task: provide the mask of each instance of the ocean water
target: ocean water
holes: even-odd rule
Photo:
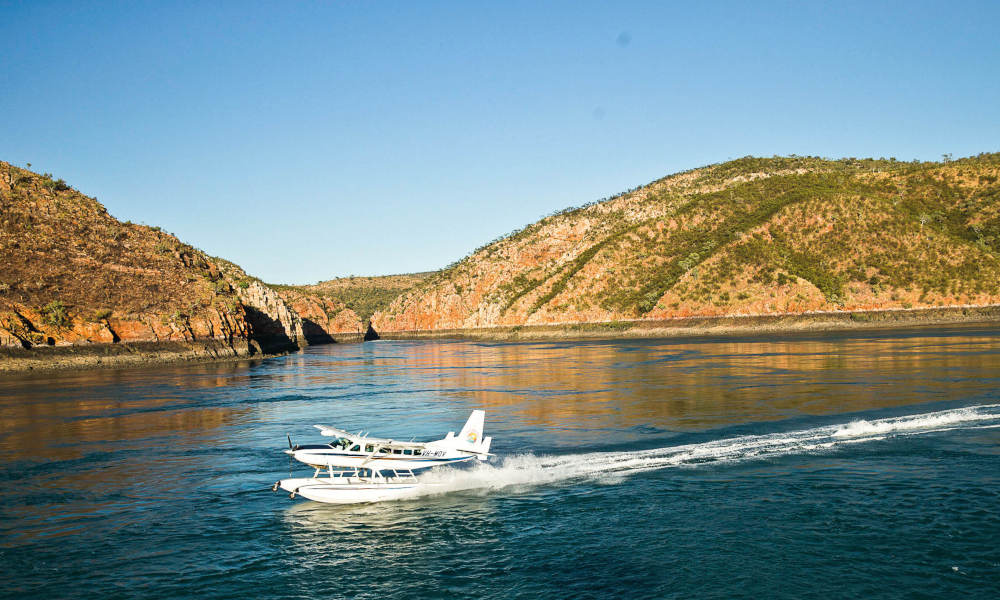
[[[504,343],[387,341],[314,347],[293,356],[240,363],[81,373],[0,379],[0,598],[998,598],[1000,593],[1000,330],[967,328],[727,339]],[[310,474],[283,455],[287,433],[295,443],[320,442],[316,423],[400,438],[433,439],[459,429],[474,408],[484,408],[496,458],[483,465],[431,472],[436,492],[405,501],[337,507],[269,491],[277,479]]]

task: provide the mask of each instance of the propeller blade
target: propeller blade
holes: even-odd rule
[[[286,434],[286,436],[288,440],[289,449],[295,450],[294,449],[292,443],[290,439],[290,434]]]

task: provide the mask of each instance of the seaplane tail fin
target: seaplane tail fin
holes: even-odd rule
[[[485,415],[485,411],[481,410],[474,410],[458,436],[453,439],[454,448],[460,451],[476,454],[479,460],[486,460],[489,455],[488,453],[492,438],[483,435]]]
[[[491,437],[484,437],[483,432],[485,412],[481,410],[474,410],[465,425],[457,437],[453,432],[449,432],[444,438],[427,444],[429,448],[456,451],[460,453],[476,455],[481,460],[486,460],[489,456],[488,452],[491,441]]]
[[[483,440],[483,432],[485,415],[485,411],[481,410],[474,410],[459,434],[458,439],[461,444],[469,446],[478,446]]]

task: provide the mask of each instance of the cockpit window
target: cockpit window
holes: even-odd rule
[[[350,451],[355,452],[360,451],[360,446],[359,444],[355,444],[354,446],[350,448]]]
[[[365,446],[365,452],[370,453],[374,451],[374,446],[375,445],[369,444]]]

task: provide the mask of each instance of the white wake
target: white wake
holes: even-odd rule
[[[587,478],[602,481],[616,481],[623,477],[652,470],[709,463],[732,462],[824,450],[893,437],[915,435],[973,425],[982,426],[1000,422],[1000,403],[900,417],[859,421],[792,432],[742,436],[700,443],[638,451],[602,452],[552,456],[527,454],[504,457],[498,464],[480,463],[470,469],[438,469],[420,476],[421,482],[432,485],[422,486],[416,495],[436,494],[467,490],[493,490],[516,486],[540,485]]]

